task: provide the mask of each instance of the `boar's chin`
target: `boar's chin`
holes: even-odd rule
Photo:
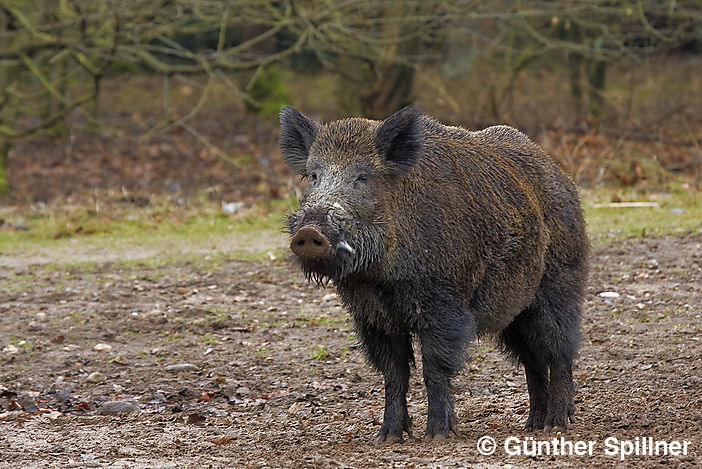
[[[306,261],[296,258],[297,262],[308,281],[316,283],[321,286],[326,286],[331,281],[337,282],[352,273],[351,268],[350,256],[344,251],[337,251],[330,259],[322,261]]]

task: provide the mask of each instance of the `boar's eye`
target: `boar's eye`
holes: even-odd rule
[[[318,181],[318,176],[317,172],[311,172],[309,177],[311,182],[315,183],[316,182]]]
[[[356,178],[354,182],[354,186],[355,185],[361,184],[367,182],[368,178],[368,175],[365,173],[360,173]]]

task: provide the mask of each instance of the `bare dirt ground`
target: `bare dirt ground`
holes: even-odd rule
[[[0,272],[0,468],[64,467],[158,468],[241,467],[405,467],[585,467],[702,467],[702,235],[630,240],[595,248],[583,322],[583,343],[574,376],[578,385],[576,422],[561,435],[569,441],[597,441],[592,456],[509,456],[502,445],[507,437],[552,439],[554,435],[524,433],[528,399],[523,372],[509,364],[488,340],[472,345],[470,362],[454,384],[461,437],[441,444],[412,439],[401,445],[375,447],[371,443],[383,416],[383,387],[381,378],[367,366],[333,290],[313,288],[285,260],[262,264],[224,260],[207,269],[193,264],[123,267],[107,262],[88,267],[59,268],[18,262]],[[621,456],[605,454],[605,438],[691,441],[687,456]],[[417,437],[424,433],[426,400],[419,369],[412,375],[409,405]],[[498,446],[494,456],[480,456],[475,444],[484,434],[495,438]],[[619,293],[614,299],[597,295],[604,291]]]

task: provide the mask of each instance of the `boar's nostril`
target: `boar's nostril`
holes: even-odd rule
[[[332,252],[331,244],[321,231],[316,226],[308,225],[301,228],[293,237],[290,244],[291,249],[293,253],[303,260],[323,260],[330,257]]]

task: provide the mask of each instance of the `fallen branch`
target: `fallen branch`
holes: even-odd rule
[[[614,202],[610,203],[593,204],[592,207],[595,208],[632,208],[655,207],[659,207],[659,202]]]

